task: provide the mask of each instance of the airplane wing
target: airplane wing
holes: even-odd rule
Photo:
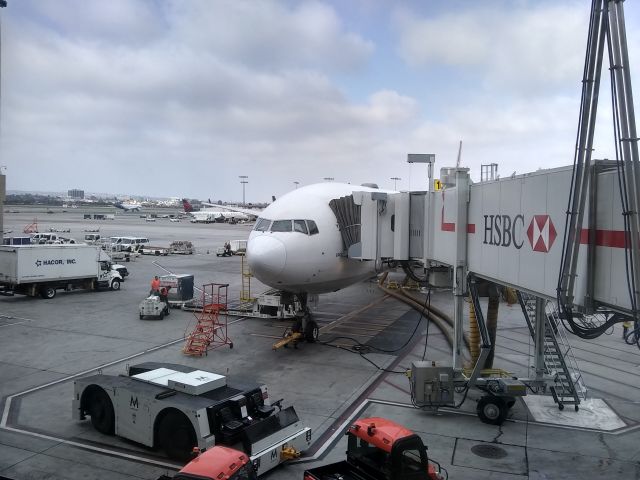
[[[264,209],[255,209],[243,208],[232,206],[214,204],[202,202],[202,205],[218,209],[225,210],[242,213],[249,216],[254,217],[258,217],[263,210]]]

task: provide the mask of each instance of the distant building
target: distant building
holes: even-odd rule
[[[68,190],[68,197],[72,198],[73,199],[84,199],[84,190],[74,189],[70,190]]]

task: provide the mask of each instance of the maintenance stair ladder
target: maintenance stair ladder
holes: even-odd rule
[[[228,309],[227,296],[227,292],[228,284],[205,284],[202,290],[202,310],[196,314],[197,322],[193,330],[187,335],[185,344],[182,351],[185,355],[199,356],[206,355],[209,350],[222,346],[228,345],[233,349],[233,343],[228,335],[227,322],[227,313]]]
[[[577,412],[581,398],[586,399],[587,390],[583,380],[582,375],[563,328],[559,321],[558,313],[552,303],[545,301],[545,321],[544,354],[545,372],[554,378],[554,385],[550,387],[551,394],[561,410],[568,404],[573,405]],[[535,339],[536,303],[536,297],[519,291],[517,295],[531,335]]]

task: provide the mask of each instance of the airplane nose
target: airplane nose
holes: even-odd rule
[[[265,278],[271,278],[279,275],[284,270],[286,259],[286,252],[285,245],[279,240],[270,236],[264,235],[260,235],[249,240],[247,247],[247,257],[248,263],[253,273],[258,279]]]

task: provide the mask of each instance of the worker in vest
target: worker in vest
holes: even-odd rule
[[[160,281],[158,276],[156,275],[152,281],[151,282],[151,288],[150,295],[157,294],[158,294],[160,287]]]
[[[172,287],[161,287],[159,291],[159,296],[160,300],[166,304],[168,309],[170,307],[168,299],[168,295],[169,289]]]

